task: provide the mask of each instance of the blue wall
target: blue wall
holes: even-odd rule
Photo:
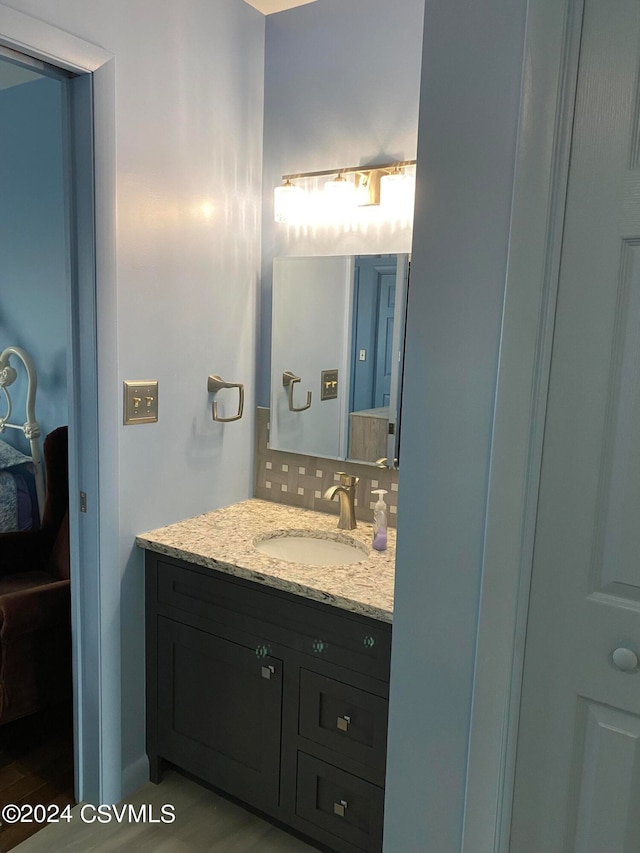
[[[67,268],[62,148],[63,138],[63,83],[50,78],[43,78],[0,91],[0,302],[0,351],[9,345],[17,345],[25,349],[34,359],[38,373],[36,413],[44,435],[68,420],[66,381],[67,312]],[[25,418],[23,384],[17,382],[12,423],[23,423]],[[21,433],[7,429],[2,438],[28,452],[28,444]]]
[[[229,424],[213,423],[206,377],[213,372],[244,384],[248,400],[253,398],[259,273],[265,16],[240,0],[168,0],[152,4],[147,0],[13,0],[11,7],[103,49],[114,58],[105,74],[114,75],[114,100],[103,75],[98,140],[98,337],[100,433],[100,579],[96,579],[90,566],[82,569],[100,587],[101,625],[86,625],[87,631],[100,630],[101,683],[111,686],[99,697],[106,758],[103,797],[111,802],[140,786],[148,777],[144,730],[144,574],[142,553],[135,546],[135,534],[247,498],[252,494],[254,411],[246,405],[243,420]],[[122,425],[122,380],[142,378],[159,379],[159,422],[146,425]],[[55,56],[66,43],[53,32],[45,36]]]
[[[272,260],[277,255],[314,255],[410,252],[411,224],[386,223],[364,231],[342,228],[298,230],[273,222],[273,189],[285,174],[416,158],[424,0],[326,0],[322,0],[266,17],[264,121],[262,257],[260,332],[257,354],[257,404],[269,406]]]
[[[508,250],[523,54],[526,0],[426,0],[413,254],[407,320],[394,617],[384,851],[430,851],[458,853],[461,849],[476,640],[493,417]]]

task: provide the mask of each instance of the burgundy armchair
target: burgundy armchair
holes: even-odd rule
[[[43,443],[46,475],[46,493],[44,513],[40,530],[0,534],[0,724],[34,713],[46,707],[71,698],[71,628],[70,605],[68,504],[68,456],[67,427],[60,427],[48,435]]]

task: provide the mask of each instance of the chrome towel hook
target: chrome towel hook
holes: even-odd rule
[[[297,376],[290,371],[285,371],[282,376],[283,387],[288,387],[288,401],[289,411],[294,412],[302,412],[311,407],[312,391],[307,391],[307,400],[306,405],[299,407],[294,406],[293,399],[294,387],[295,383],[301,382],[301,378]]]
[[[225,418],[218,416],[217,403],[214,399],[212,405],[212,414],[213,420],[220,422],[230,422],[238,420],[242,417],[244,405],[244,385],[240,383],[233,383],[227,382],[217,375],[210,375],[208,378],[208,391],[215,394],[222,389],[227,389],[238,388],[239,392],[239,401],[237,414],[231,417]]]

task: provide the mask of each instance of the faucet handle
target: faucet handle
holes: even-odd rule
[[[340,485],[347,487],[355,487],[359,482],[359,477],[349,474],[345,472],[337,472],[340,478]]]

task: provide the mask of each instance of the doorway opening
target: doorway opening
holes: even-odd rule
[[[10,394],[5,394],[7,425],[24,422],[24,429],[3,429],[2,440],[17,453],[43,458],[44,488],[39,485],[30,518],[26,521],[19,490],[14,530],[9,523],[0,535],[11,548],[12,557],[0,567],[0,593],[12,598],[7,610],[22,606],[24,627],[9,636],[9,618],[0,628],[0,640],[13,648],[15,660],[3,654],[1,674],[4,701],[0,718],[0,769],[4,784],[0,786],[0,801],[17,805],[62,808],[75,802],[74,776],[74,695],[72,682],[71,589],[80,574],[69,543],[69,483],[77,452],[74,410],[78,337],[76,318],[78,286],[95,288],[95,280],[79,282],[76,204],[81,176],[76,166],[84,159],[76,148],[78,113],[74,108],[73,73],[0,46],[0,146],[4,154],[0,166],[3,201],[0,205],[0,256],[2,260],[0,315],[0,351],[10,350],[27,369],[16,371]],[[42,819],[0,826],[0,849],[8,851],[46,824]],[[30,384],[35,389],[34,414],[25,418]],[[32,557],[36,542],[38,558]],[[25,474],[26,492],[31,490]]]

